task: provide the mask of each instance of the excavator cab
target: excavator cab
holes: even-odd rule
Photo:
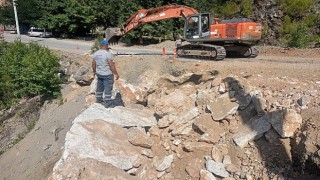
[[[190,39],[194,39],[205,38],[210,36],[210,14],[206,13],[201,13],[203,14],[195,14],[187,17],[186,21],[185,22],[185,39],[189,40]]]

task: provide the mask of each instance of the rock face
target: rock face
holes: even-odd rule
[[[229,96],[229,94],[223,94],[212,102],[211,102],[207,105],[207,109],[212,113],[212,118],[217,121],[225,119],[228,115],[232,115],[236,113],[239,106],[240,105],[235,102],[231,102]]]
[[[138,126],[145,127],[150,127],[157,124],[157,122],[154,116],[153,117],[153,112],[146,109],[141,110],[122,107],[118,107],[106,109],[103,105],[96,103],[95,103],[87,109],[74,120],[74,123],[82,122],[84,120],[89,120],[102,119],[105,121],[119,125],[125,127],[134,127]]]
[[[64,170],[69,171],[63,168],[70,163],[81,161],[87,158],[94,159],[101,162],[108,163],[112,165],[117,168],[124,170],[128,170],[133,168],[135,163],[139,160],[140,152],[140,148],[132,145],[128,142],[127,137],[128,130],[124,129],[117,125],[109,123],[103,120],[84,120],[76,122],[71,128],[67,135],[66,135],[64,151],[62,158],[58,161],[54,168],[54,175],[63,174]]]
[[[294,132],[301,126],[302,122],[302,118],[300,114],[293,110],[283,110],[281,111],[275,111],[270,113],[270,121],[274,129],[284,138],[293,136]]]

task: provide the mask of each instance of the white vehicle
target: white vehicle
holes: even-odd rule
[[[52,32],[50,32],[43,28],[39,28],[31,27],[28,32],[28,36],[33,37],[42,37],[40,38],[45,37],[50,37],[52,36]]]

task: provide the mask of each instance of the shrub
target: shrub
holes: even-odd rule
[[[14,43],[2,43],[2,53],[0,56],[0,109],[9,107],[15,103],[19,99],[23,97],[33,97],[39,95],[47,95],[53,97],[57,96],[60,91],[60,80],[57,74],[59,67],[59,60],[57,56],[53,54],[50,50],[35,43],[24,44],[19,41],[15,41]]]
[[[247,17],[253,13],[253,11],[252,2],[249,0],[242,0],[240,5],[241,9],[241,15],[245,17]]]
[[[310,29],[305,22],[301,21],[303,22],[292,21],[290,17],[289,16],[285,16],[283,25],[280,32],[282,39],[281,39],[287,46],[292,47],[304,48],[307,47],[310,40],[309,34],[310,30]]]
[[[281,6],[285,11],[285,12],[291,16],[301,16],[307,12],[316,2],[316,0],[279,0],[279,2]]]
[[[230,1],[228,1],[225,5],[221,7],[221,15],[225,17],[226,18],[231,18],[235,15],[237,14],[239,9],[238,10],[239,5],[237,5],[237,3]]]

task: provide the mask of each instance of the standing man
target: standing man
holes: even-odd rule
[[[177,49],[178,47],[182,46],[182,41],[180,35],[177,35],[176,38],[175,45]]]
[[[111,98],[111,94],[113,87],[114,79],[118,80],[119,76],[116,70],[112,55],[110,54],[108,46],[109,42],[106,40],[102,40],[100,43],[100,49],[93,54],[93,56],[92,67],[94,75],[97,75],[98,80],[96,92],[96,99],[97,103],[103,103],[103,91],[105,94],[105,107],[108,108],[113,107],[113,103]]]

